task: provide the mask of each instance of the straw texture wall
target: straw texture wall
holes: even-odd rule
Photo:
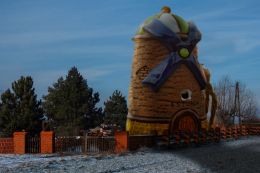
[[[147,134],[150,131],[160,131],[160,133],[169,127],[168,125],[177,111],[184,109],[190,109],[197,113],[197,116],[199,116],[200,120],[205,120],[205,93],[201,91],[199,85],[191,71],[184,64],[179,67],[168,79],[162,86],[159,91],[155,92],[148,86],[142,85],[142,80],[146,77],[150,70],[154,68],[158,64],[170,53],[160,41],[148,36],[144,37],[145,36],[139,37],[138,36],[134,38],[135,46],[132,68],[131,81],[129,91],[129,96],[128,100],[129,104],[129,112],[127,126],[129,133],[143,133]],[[185,89],[189,89],[192,93],[192,98],[188,101],[182,101],[181,96],[181,92]],[[133,126],[137,124],[141,130],[136,130]],[[202,126],[206,126],[206,122],[202,122]],[[159,130],[161,125],[162,131]],[[141,118],[143,122],[139,122]]]

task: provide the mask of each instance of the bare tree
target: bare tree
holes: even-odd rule
[[[257,101],[256,101],[254,93],[251,90],[247,89],[245,84],[242,84],[240,88],[240,110],[242,118],[245,120],[251,119],[256,116],[257,108]]]
[[[224,76],[214,87],[218,100],[219,105],[218,103],[217,115],[222,118],[225,124],[227,125],[231,123],[232,117],[236,114],[237,114],[235,107],[235,96],[236,90],[235,83],[237,82],[232,81],[230,77],[228,76]],[[240,110],[240,115],[242,120],[246,120],[256,116],[257,106],[256,107],[257,103],[256,100],[252,91],[246,87],[246,85],[241,82],[239,82],[239,104],[238,106]]]
[[[231,79],[227,76],[225,76],[215,85],[214,89],[217,96],[218,102],[217,115],[222,118],[225,124],[227,124],[232,113],[231,112],[231,108],[232,110],[233,103],[231,99],[233,97],[232,94],[232,90],[231,92],[232,87],[232,83]]]

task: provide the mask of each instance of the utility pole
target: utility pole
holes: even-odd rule
[[[234,108],[233,123],[234,123],[235,116],[238,116],[239,120],[239,124],[241,124],[241,120],[240,107],[240,98],[239,94],[240,96],[239,86],[239,82],[236,82],[235,95]]]

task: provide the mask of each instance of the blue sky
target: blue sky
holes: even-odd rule
[[[202,40],[199,44],[199,61],[211,70],[213,82],[217,82],[223,75],[229,75],[232,79],[242,81],[260,98],[260,25],[260,0],[242,0],[230,1],[220,0],[216,1],[168,0],[92,0],[80,0],[74,1],[70,0],[0,0],[0,93],[11,87],[11,83],[22,75],[29,75],[33,77],[38,98],[47,93],[47,88],[57,81],[58,77],[65,76],[67,72],[72,66],[76,66],[84,77],[88,79],[88,84],[101,94],[101,105],[115,89],[120,89],[127,97],[130,75],[134,44],[131,40],[139,25],[148,17],[159,12],[161,7],[165,5],[170,6],[173,12],[188,20],[194,21],[202,32]]]

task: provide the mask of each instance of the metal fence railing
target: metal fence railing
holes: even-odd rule
[[[57,136],[59,137],[55,137],[55,151],[58,152],[67,152],[80,153],[84,152],[84,145],[85,141],[84,137],[80,136]]]
[[[113,137],[98,137],[86,136],[85,143],[85,152],[88,153],[94,153],[107,152],[111,152],[111,153],[115,151],[115,144],[116,146],[115,138]]]
[[[80,153],[93,153],[110,152],[114,152],[115,148],[115,141],[114,137],[99,137],[85,136],[87,137],[79,136],[58,136],[60,137],[55,137],[55,151],[57,152],[61,152]]]
[[[28,153],[40,153],[40,137],[38,136],[32,136],[28,135],[27,137],[26,135],[25,152]]]

